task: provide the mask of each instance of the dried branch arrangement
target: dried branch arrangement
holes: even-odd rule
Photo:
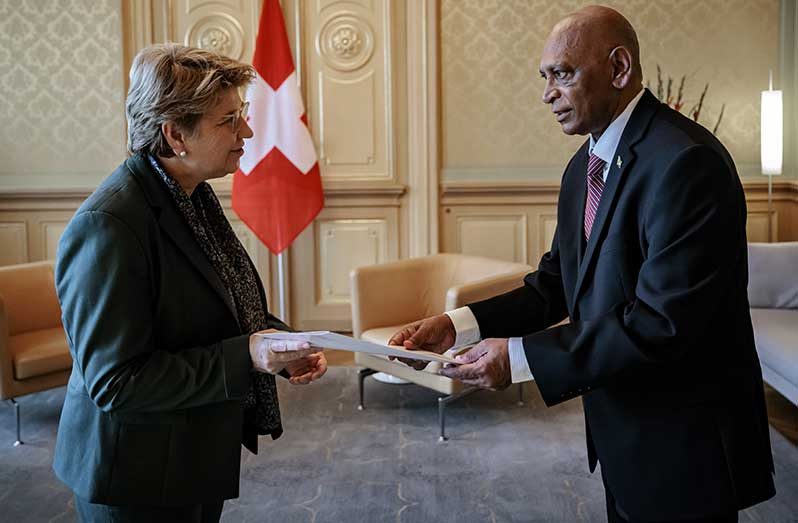
[[[680,79],[678,88],[674,98],[673,91],[673,78],[669,76],[664,83],[661,68],[657,64],[657,83],[656,94],[658,99],[665,102],[669,106],[675,110],[681,112],[685,104],[684,91],[686,77],[684,74]],[[698,122],[709,86],[708,82],[701,93],[697,103],[691,106],[687,114],[695,121]],[[716,134],[725,112],[725,104],[723,104],[717,120],[712,130],[713,134]],[[647,86],[650,90],[650,81],[648,81]]]

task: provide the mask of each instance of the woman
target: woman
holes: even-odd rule
[[[240,444],[256,453],[258,433],[278,437],[282,431],[274,375],[279,372],[296,385],[318,380],[326,371],[326,358],[305,346],[273,347],[256,332],[268,329],[288,330],[287,326],[268,312],[264,291],[253,264],[235,236],[207,180],[236,170],[246,139],[253,136],[239,92],[254,76],[252,67],[207,51],[170,44],[147,47],[134,58],[126,107],[129,157],[81,206],[63,234],[58,250],[56,285],[74,363],[59,427],[54,460],[55,474],[74,491],[76,509],[83,521],[218,521],[224,500],[238,496]]]

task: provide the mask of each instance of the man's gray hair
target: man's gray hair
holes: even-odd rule
[[[130,85],[126,102],[126,115],[128,127],[127,149],[129,154],[147,153],[163,157],[174,157],[174,152],[168,144],[161,130],[163,122],[171,121],[184,131],[191,134],[202,116],[218,102],[220,94],[227,89],[244,87],[254,78],[255,72],[251,66],[210,51],[176,44],[156,44],[142,49],[134,58],[130,71]]]

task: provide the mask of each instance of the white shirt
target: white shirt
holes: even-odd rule
[[[613,163],[612,161],[624,130],[633,111],[644,93],[643,88],[630,102],[621,114],[614,120],[610,124],[601,136],[597,142],[590,134],[589,143],[589,154],[594,154],[604,161],[603,178],[605,182]]]
[[[639,93],[633,98],[621,114],[614,120],[610,124],[597,141],[590,135],[589,153],[594,154],[604,161],[603,177],[605,182],[613,164],[612,161],[624,130],[633,111],[644,93],[643,88]],[[445,313],[450,317],[456,331],[455,348],[477,343],[482,339],[476,319],[469,307],[462,307]],[[525,354],[522,337],[515,337],[508,340],[508,345],[512,383],[534,380]]]

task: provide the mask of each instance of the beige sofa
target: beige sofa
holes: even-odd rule
[[[798,406],[798,242],[785,242],[781,243],[749,243],[749,277],[748,292],[756,345],[762,368],[764,380],[794,404]]]
[[[65,385],[68,381],[72,365],[72,360],[64,331],[61,322],[61,313],[54,286],[53,263],[48,261],[0,267],[0,400],[10,400],[16,411],[16,445],[22,444],[21,433],[20,408],[15,398],[32,393]]]
[[[351,272],[350,279],[354,337],[386,345],[393,333],[408,323],[453,309],[506,292],[523,284],[523,277],[532,270],[531,266],[487,258],[455,254],[440,254],[357,268]],[[377,372],[382,372],[434,390],[443,395],[439,399],[440,440],[445,440],[445,409],[447,404],[474,391],[460,382],[437,374],[439,364],[430,364],[425,371],[416,371],[404,364],[368,354],[355,353],[355,362],[364,368],[359,375],[360,397],[359,409],[364,407],[364,379]],[[523,389],[519,386],[519,393],[523,395]]]

